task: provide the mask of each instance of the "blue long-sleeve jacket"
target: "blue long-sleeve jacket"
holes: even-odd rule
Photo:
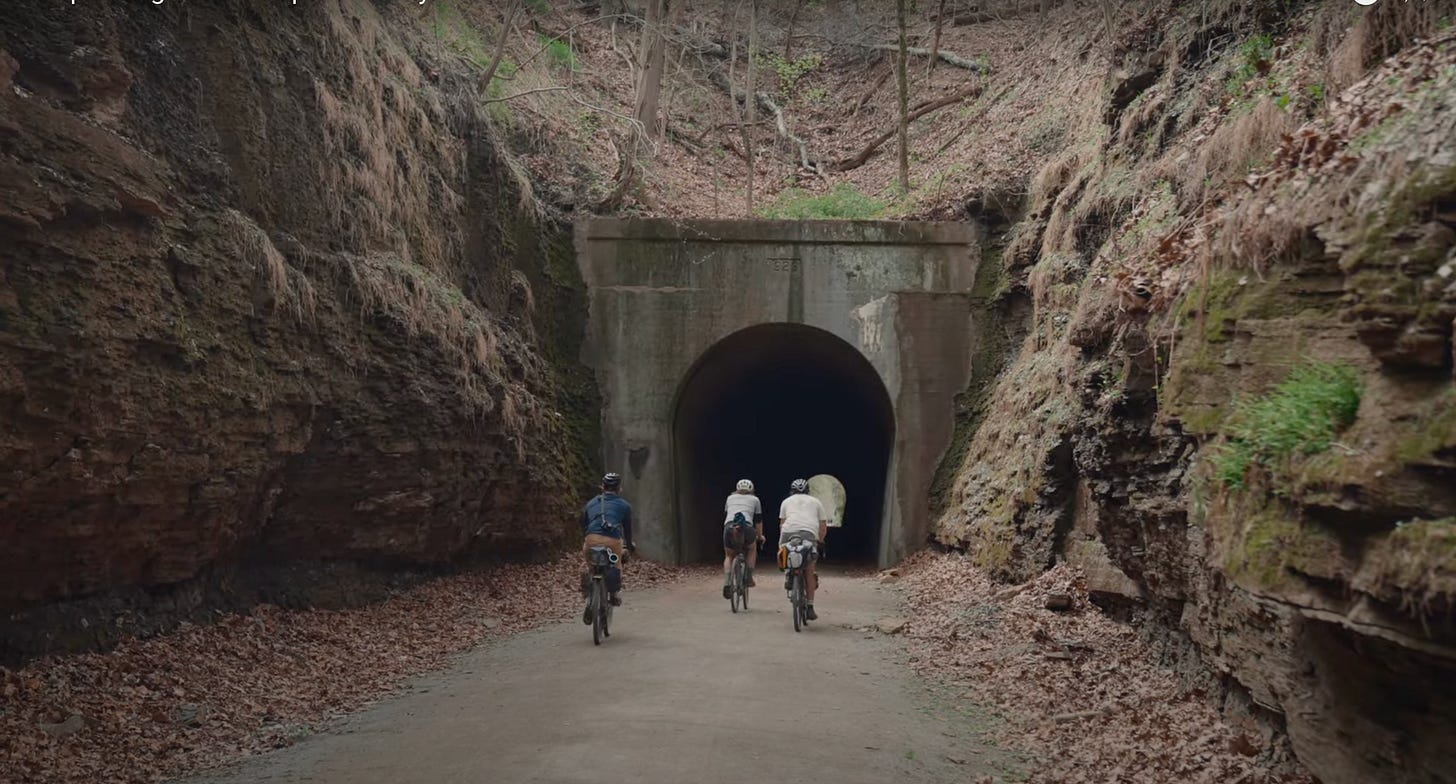
[[[586,504],[580,520],[580,524],[584,534],[598,534],[621,540],[629,544],[633,542],[631,505],[618,494],[608,492],[595,497]]]

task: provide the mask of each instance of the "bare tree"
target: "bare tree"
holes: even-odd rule
[[[514,19],[523,4],[523,0],[513,0],[508,7],[492,58],[480,80],[480,89],[487,92],[494,77],[504,53]]]
[[[667,0],[648,0],[639,55],[640,77],[637,84],[634,111],[634,117],[646,131],[649,137],[655,140],[660,134],[660,127],[657,118],[665,61],[666,40],[664,34],[664,28],[667,23]]]
[[[746,203],[747,217],[752,217],[754,213],[755,158],[752,142],[751,128],[756,123],[755,76],[755,60],[757,55],[758,35],[757,22],[758,0],[749,0],[749,28],[747,62],[747,88],[745,104],[746,118],[742,128],[747,164]]]
[[[792,49],[794,39],[797,20],[804,4],[805,0],[795,0],[793,10],[789,19],[785,38],[784,51],[784,58],[785,62],[793,62]]]
[[[927,65],[927,76],[933,71],[939,58],[939,49],[945,15],[946,0],[939,0],[938,6],[935,18],[935,24],[932,44],[930,48],[929,61]]]
[[[909,193],[908,126],[907,30],[907,0],[897,0],[898,46],[897,71],[899,120],[898,125],[899,147],[899,182],[902,193]]]

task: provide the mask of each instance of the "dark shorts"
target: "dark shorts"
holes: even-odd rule
[[[757,541],[757,532],[755,527],[751,525],[740,525],[733,523],[726,523],[723,530],[723,545],[726,550],[736,552],[741,551],[745,552],[755,548]]]
[[[790,539],[796,536],[802,538],[804,541],[817,544],[817,537],[816,533],[802,531],[800,530],[794,530],[792,531],[781,531],[780,546],[786,545]]]

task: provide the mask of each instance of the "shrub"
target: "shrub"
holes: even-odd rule
[[[1359,407],[1362,391],[1357,370],[1342,364],[1311,362],[1295,368],[1285,380],[1266,395],[1236,409],[1232,417],[1227,441],[1216,448],[1213,460],[1214,475],[1227,487],[1242,488],[1248,471],[1255,463],[1274,471],[1294,455],[1311,455],[1327,450],[1338,432],[1353,422]]]
[[[560,67],[573,71],[578,70],[578,61],[572,48],[568,42],[544,34],[538,33],[538,42],[545,50],[552,63]]]
[[[840,182],[825,194],[813,194],[797,188],[791,188],[785,191],[772,203],[762,208],[759,213],[766,218],[806,220],[815,219],[842,220],[861,220],[872,219],[880,215],[886,208],[886,203],[862,193],[852,185]]]

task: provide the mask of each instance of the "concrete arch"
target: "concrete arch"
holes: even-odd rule
[[[824,329],[801,324],[774,323],[751,326],[726,336],[702,353],[680,383],[673,410],[673,480],[682,560],[714,560],[720,557],[721,503],[739,478],[752,478],[765,510],[765,530],[771,541],[777,536],[777,509],[791,479],[832,472],[845,482],[851,511],[841,529],[834,532],[832,552],[834,559],[879,563],[885,544],[890,461],[894,444],[895,418],[893,403],[881,377],[858,348]]]

